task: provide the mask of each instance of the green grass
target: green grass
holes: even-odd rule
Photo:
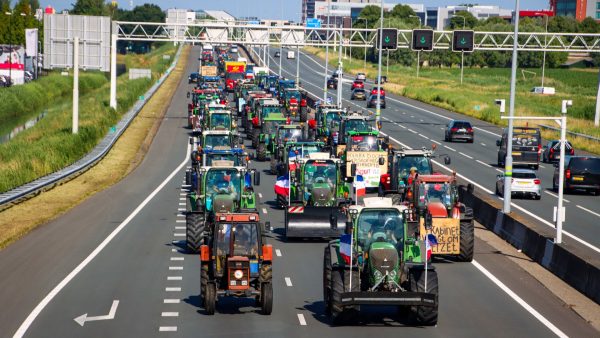
[[[503,126],[507,124],[506,120],[500,120],[499,108],[493,104],[495,99],[506,99],[508,107],[510,84],[510,69],[484,68],[464,68],[464,82],[460,85],[460,68],[439,68],[421,67],[419,79],[416,75],[416,68],[396,65],[390,65],[386,90],[407,97]],[[597,71],[558,69],[546,69],[545,86],[555,87],[557,94],[552,96],[544,96],[530,93],[531,88],[541,85],[541,69],[525,69],[536,74],[525,73],[525,79],[519,68],[517,80],[516,115],[531,116],[560,116],[561,100],[568,99],[573,100],[573,106],[568,109],[568,130],[600,138],[600,129],[593,126],[598,78]],[[588,140],[569,137],[577,148],[600,154],[600,144]],[[355,73],[365,70],[363,60],[347,59],[343,61],[345,73]],[[376,78],[378,65],[367,63],[366,73],[369,78]],[[308,51],[324,58],[325,51],[307,47]],[[557,138],[558,134],[551,132],[544,132],[544,138]],[[330,54],[331,65],[335,66],[337,62],[337,55]],[[385,56],[381,74],[386,75]],[[553,125],[553,121],[546,121],[542,124]]]
[[[32,128],[22,132],[9,142],[0,145],[0,192],[6,191],[62,168],[78,160],[93,148],[119,120],[122,116],[133,104],[155,81],[166,69],[173,59],[176,49],[171,45],[164,45],[146,55],[129,55],[124,58],[133,67],[143,68],[151,66],[153,70],[153,79],[140,79],[129,81],[127,72],[118,78],[118,86],[117,97],[119,106],[116,111],[109,107],[109,97],[110,85],[106,80],[94,89],[86,88],[86,94],[80,95],[79,123],[79,133],[75,135],[71,132],[72,120],[71,100],[58,99],[52,102],[47,108],[48,114]],[[163,60],[163,54],[171,54],[171,60]]]

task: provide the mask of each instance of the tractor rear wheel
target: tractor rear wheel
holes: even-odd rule
[[[276,160],[274,155],[272,155],[270,161],[270,173],[274,175],[277,175],[277,160]]]
[[[206,292],[203,296],[205,310],[208,315],[214,315],[216,307],[216,285],[213,283],[207,283],[206,290]]]
[[[460,252],[458,257],[460,261],[465,262],[470,262],[473,260],[474,250],[474,223],[472,217],[472,209],[467,207],[465,214],[468,218],[460,221]]]
[[[186,173],[186,185],[191,185],[192,178],[192,174],[191,170],[187,170]]]
[[[252,146],[255,150],[256,149],[258,148],[260,131],[259,129],[253,129],[252,134],[252,139],[251,137],[252,142]]]
[[[190,212],[186,214],[186,248],[188,253],[199,253],[204,231],[204,215],[200,213],[192,213]]]
[[[307,108],[305,107],[300,107],[300,122],[305,122],[307,121],[307,117],[308,113],[307,112]]]
[[[260,268],[259,277],[259,281],[262,283],[270,283],[272,280],[272,265],[263,263]]]
[[[265,161],[266,159],[266,147],[265,143],[260,142],[258,145],[256,153],[257,155],[257,160],[260,161]]]
[[[253,133],[253,126],[251,122],[250,123],[249,121],[248,126],[245,130],[246,131],[246,135],[247,139],[251,140]]]
[[[323,276],[323,298],[325,306],[325,312],[327,315],[331,315],[331,279],[332,269],[331,262],[330,249],[329,245],[324,248]]]
[[[358,306],[342,306],[342,294],[345,292],[349,292],[350,278],[350,270],[344,269],[339,269],[331,271],[331,317],[334,325],[339,325],[348,322],[358,312],[359,308]],[[359,273],[353,271],[352,276],[352,292],[360,291]]]
[[[437,303],[438,293],[438,281],[437,272],[434,270],[427,271],[427,290],[425,290],[425,269],[411,269],[409,272],[410,291],[415,292],[425,292],[434,294],[436,297],[436,306],[411,306],[411,312],[417,322],[422,325],[432,326],[437,324],[438,316],[438,307]]]
[[[261,313],[264,315],[269,315],[272,313],[273,301],[273,292],[272,285],[271,281],[266,283],[261,283]]]

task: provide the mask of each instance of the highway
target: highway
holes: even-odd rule
[[[496,140],[501,139],[502,129],[494,125],[413,100],[386,93],[387,108],[382,110],[382,131],[387,134],[399,144],[413,148],[430,147],[435,143],[438,147],[437,154],[449,154],[453,163],[449,166],[444,166],[442,161],[438,161],[438,168],[447,173],[455,169],[460,177],[469,182],[475,184],[476,188],[493,195],[495,191],[496,176],[504,170],[497,166],[497,151]],[[600,229],[597,225],[600,220],[600,197],[575,191],[564,195],[564,204],[566,208],[566,221],[563,225],[563,239],[590,248],[600,255]],[[541,200],[524,199],[512,197],[512,209],[549,227],[554,228],[553,209],[557,204],[557,195],[552,189],[552,181],[554,170],[553,164],[541,163],[538,173],[544,188]],[[318,97],[323,97],[324,75],[324,61],[310,54],[301,53],[300,70],[302,86]],[[460,142],[444,142],[444,128],[451,119],[468,120],[475,126],[475,140],[472,144]],[[350,101],[350,87],[353,77],[346,74],[343,83],[343,106],[353,110],[367,110],[365,101]],[[283,76],[295,79],[297,61],[283,58]],[[270,64],[273,71],[278,74],[279,59],[274,59],[272,50]],[[327,95],[333,98],[333,102],[337,102],[337,90],[330,89]],[[328,70],[329,75],[334,71],[330,66]],[[371,86],[367,84],[366,89],[370,90]],[[376,109],[369,109],[374,113]]]
[[[185,205],[184,173],[188,163],[187,92],[191,87],[184,76],[146,157],[139,167],[118,184],[92,197],[54,221],[44,225],[0,252],[0,305],[0,336],[53,337],[192,337],[394,337],[398,336],[449,337],[540,337],[560,336],[587,337],[597,336],[598,332],[524,270],[481,240],[477,239],[475,261],[471,263],[436,262],[440,281],[439,324],[435,327],[414,327],[397,318],[395,308],[366,308],[357,326],[333,327],[324,314],[321,285],[323,241],[282,241],[283,212],[274,207],[273,177],[265,173],[269,163],[253,162],[251,166],[263,172],[262,184],[254,189],[259,193],[261,217],[276,227],[269,239],[275,250],[274,275],[274,307],[272,316],[261,316],[251,301],[234,302],[230,300],[219,302],[215,316],[205,315],[199,304],[199,256],[184,254],[185,226],[183,212]],[[429,145],[431,141],[417,135],[425,133],[428,138],[439,139],[439,126],[430,115],[409,110],[390,100],[384,114],[388,119],[383,131],[413,147]],[[453,164],[460,172],[467,167],[476,168],[470,178],[489,187],[494,172],[457,153],[477,149],[477,156],[489,163],[495,154],[490,137],[478,132],[476,145],[453,145]],[[311,92],[319,92],[309,82],[322,83],[317,65],[304,59],[303,83]],[[197,69],[198,50],[196,46],[188,60],[187,71]],[[401,126],[415,130],[415,135],[408,134]],[[543,196],[542,202],[552,202],[552,196]],[[519,205],[539,209],[519,200]],[[285,67],[293,70],[286,60]],[[491,143],[480,147],[479,142]]]

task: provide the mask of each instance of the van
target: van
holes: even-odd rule
[[[539,128],[521,127],[514,127],[513,131],[512,150],[513,166],[520,166],[531,167],[535,170],[537,170],[539,166],[540,156],[542,150],[541,141],[541,134]],[[496,144],[499,148],[498,153],[498,160],[497,162],[499,167],[504,167],[506,162],[508,129],[504,128],[502,136],[502,140],[497,140]]]
[[[293,51],[288,51],[287,54],[287,59],[295,59],[295,52]]]

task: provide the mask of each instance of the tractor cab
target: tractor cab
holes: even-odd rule
[[[374,132],[356,132],[352,131],[347,134],[345,144],[346,142],[346,148],[350,151],[379,151],[381,148],[379,144],[378,137],[378,133]]]
[[[217,110],[209,112],[208,120],[207,123],[208,123],[207,130],[230,130],[235,129],[235,123],[232,119],[232,115],[230,111],[226,110]]]
[[[202,134],[202,140],[201,144],[202,148],[207,150],[216,149],[224,150],[234,148],[238,145],[238,139],[237,135],[228,130],[212,130],[210,131],[204,131]]]
[[[250,159],[250,156],[243,149],[239,148],[232,148],[234,149],[215,150],[217,149],[205,150],[202,155],[202,166],[213,166],[215,162],[220,161],[229,161],[233,163],[233,166],[247,166]]]

